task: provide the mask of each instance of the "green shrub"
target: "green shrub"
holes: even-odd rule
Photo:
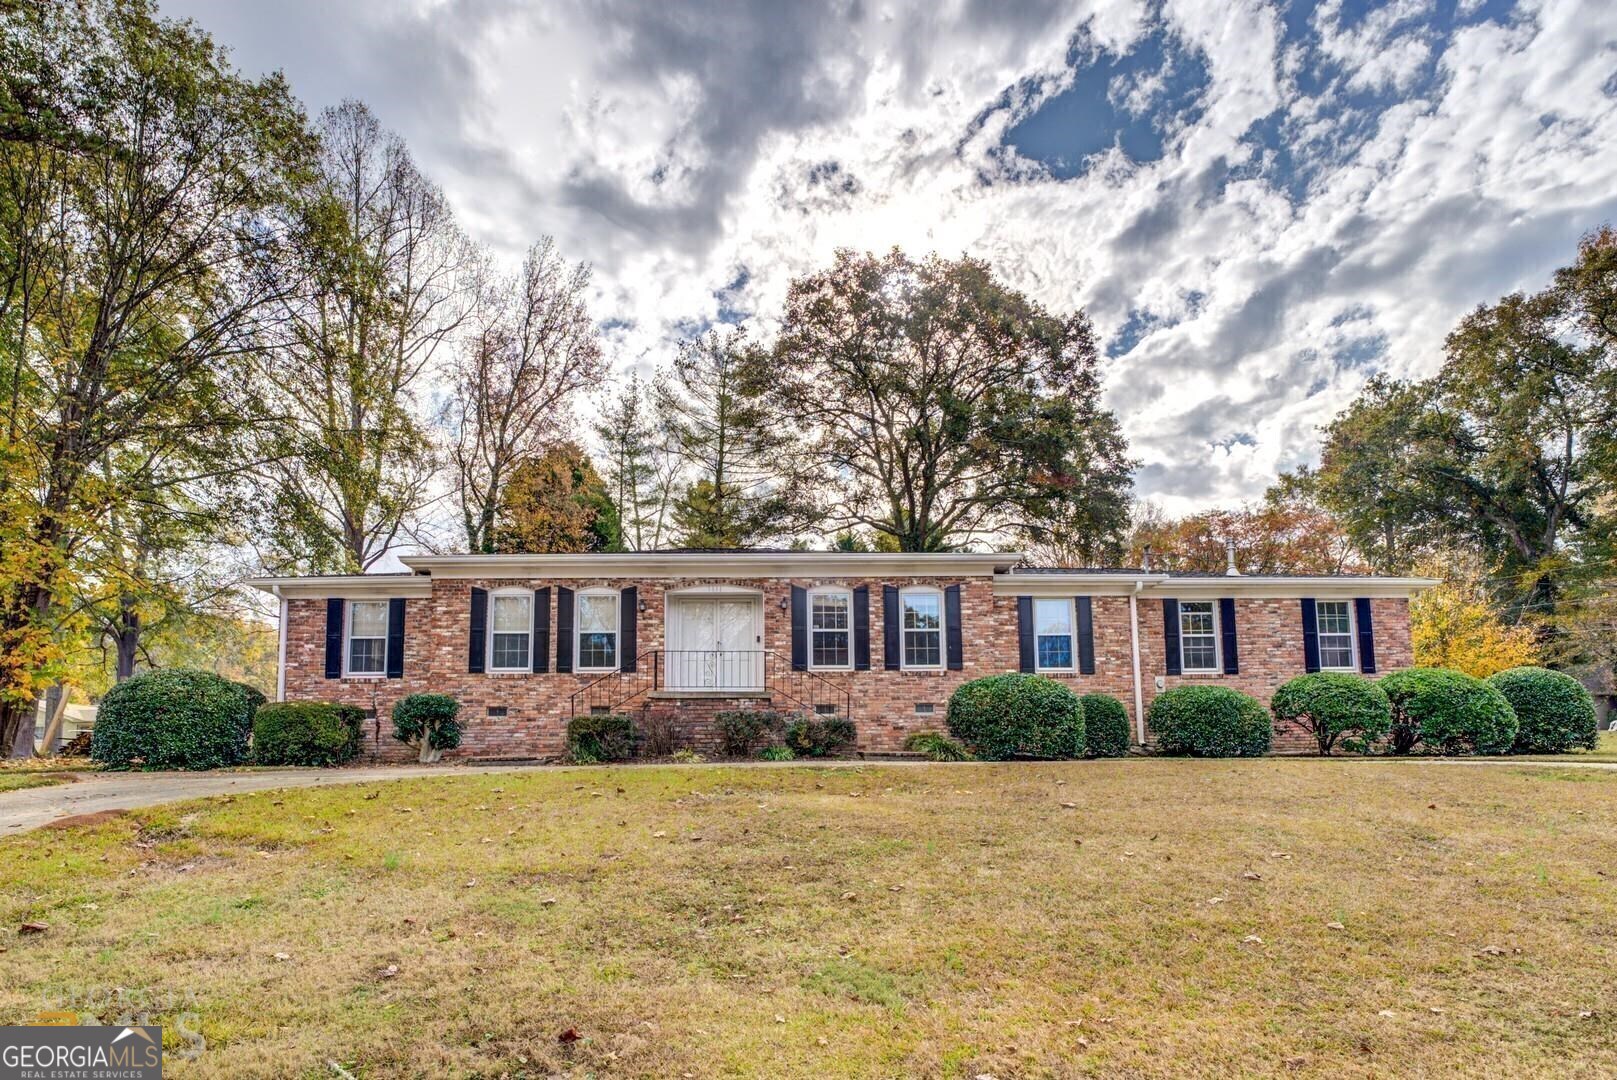
[[[357,706],[314,702],[286,702],[265,705],[258,709],[253,722],[253,757],[256,762],[267,765],[330,766],[347,763],[358,756],[365,712]]]
[[[1015,757],[1076,758],[1085,752],[1085,717],[1079,698],[1064,684],[1040,675],[1008,674],[976,679],[958,686],[948,702],[946,721],[950,733],[971,747],[978,756],[992,761]]]
[[[1166,754],[1202,757],[1235,757],[1260,756],[1269,752],[1271,744],[1271,727],[1269,715],[1257,699],[1228,687],[1213,685],[1187,685],[1168,690],[1155,698],[1148,711],[1148,723],[1159,751]]]
[[[1278,731],[1286,725],[1294,725],[1313,737],[1322,756],[1328,755],[1339,739],[1345,749],[1367,753],[1374,742],[1388,734],[1392,720],[1392,708],[1385,692],[1373,681],[1358,674],[1323,672],[1300,676],[1289,681],[1275,691],[1270,706]]]
[[[765,709],[720,710],[716,715],[721,751],[727,756],[742,758],[750,757],[762,746],[779,742],[783,738],[789,715],[780,711]]]
[[[971,760],[972,755],[963,744],[942,732],[934,731],[922,731],[909,735],[903,745],[905,750],[922,753],[933,761],[960,761]]]
[[[113,769],[137,768],[198,770],[234,766],[246,761],[250,728],[249,698],[233,683],[211,672],[183,669],[168,669],[136,676],[114,686],[102,699],[92,740],[91,758]]]
[[[575,762],[582,764],[623,761],[633,758],[635,747],[635,735],[633,721],[629,716],[618,714],[591,714],[573,717],[569,722],[567,732],[568,756]]]
[[[1390,673],[1379,682],[1392,705],[1391,749],[1394,754],[1408,754],[1418,743],[1436,754],[1505,754],[1514,743],[1518,726],[1514,711],[1505,696],[1488,683],[1456,670],[1441,668],[1412,668]]]
[[[1081,696],[1085,730],[1086,756],[1091,758],[1127,756],[1130,745],[1129,719],[1126,708],[1121,701],[1107,694],[1094,693]]]
[[[1494,674],[1487,681],[1509,701],[1518,719],[1518,729],[1512,749],[1512,753],[1562,753],[1574,748],[1595,749],[1598,743],[1597,721],[1593,697],[1577,679],[1563,673],[1537,667],[1517,667]]]
[[[418,748],[420,761],[424,763],[437,762],[443,750],[458,748],[463,730],[458,720],[459,703],[450,694],[418,693],[404,696],[392,708],[393,735],[396,740]]]
[[[794,760],[796,755],[790,747],[783,744],[767,746],[757,754],[761,760],[778,762]]]
[[[853,722],[846,717],[793,714],[785,726],[784,743],[797,757],[823,757],[852,745],[857,737]]]

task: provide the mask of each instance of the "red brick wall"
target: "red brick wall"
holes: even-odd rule
[[[722,581],[441,579],[433,581],[431,598],[407,599],[404,677],[324,679],[325,600],[288,601],[286,699],[342,701],[376,709],[380,719],[367,728],[367,754],[387,760],[407,760],[412,751],[391,739],[387,715],[392,703],[405,694],[423,691],[450,693],[461,701],[465,735],[457,757],[548,757],[563,752],[570,696],[598,676],[575,674],[471,674],[467,672],[470,588],[637,586],[643,607],[637,626],[639,651],[664,648],[665,591],[709,584],[754,588],[763,591],[764,648],[789,658],[790,631],[787,601],[791,585],[868,585],[871,596],[871,671],[826,673],[827,678],[848,687],[862,750],[897,750],[910,732],[942,728],[948,695],[964,681],[1018,668],[1016,598],[995,595],[990,580],[802,578]],[[1242,674],[1235,676],[1166,676],[1160,599],[1150,598],[1139,601],[1142,680],[1146,705],[1155,695],[1158,675],[1167,687],[1195,681],[1222,682],[1267,700],[1273,689],[1303,670],[1299,600],[1242,599],[1236,602]],[[961,585],[964,665],[961,671],[887,671],[882,668],[882,585]],[[1133,714],[1128,598],[1094,597],[1096,675],[1059,677],[1080,693],[1101,692],[1117,696]],[[1374,600],[1378,666],[1383,672],[1410,664],[1407,600]],[[700,699],[654,703],[692,746],[711,748],[712,713],[725,704]],[[1276,748],[1304,748],[1295,738],[1281,738]],[[489,706],[504,706],[506,717],[488,717]],[[918,714],[917,704],[931,703],[933,714]],[[554,648],[555,603],[551,615]]]

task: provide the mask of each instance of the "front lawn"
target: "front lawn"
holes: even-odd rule
[[[0,771],[0,793],[38,787],[48,786],[64,782],[63,777],[42,771],[30,771],[7,769]]]
[[[1612,820],[1617,771],[1266,759],[1243,761],[1128,760],[1052,765],[548,770],[313,789],[211,800],[0,841],[0,947],[5,948],[0,1022],[17,1022],[75,992],[108,1021],[122,1010],[95,996],[114,988],[206,1040],[199,1057],[167,1062],[172,1075],[433,1075],[1152,1076],[1231,1073],[1320,1076],[1585,1075],[1617,1073],[1617,849]],[[166,1035],[175,1055],[192,1040],[172,1025]],[[44,934],[12,936],[24,920],[49,924]]]

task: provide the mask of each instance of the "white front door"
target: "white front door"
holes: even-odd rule
[[[670,605],[670,646],[666,659],[666,685],[671,689],[707,690],[763,688],[763,657],[761,640],[761,603],[757,597],[676,597]]]

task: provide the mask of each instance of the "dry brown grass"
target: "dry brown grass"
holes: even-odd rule
[[[126,987],[165,1014],[193,1011],[208,1049],[169,1066],[173,1076],[330,1075],[333,1060],[359,1076],[432,1075],[1144,1076],[1193,1075],[1417,1076],[1617,1074],[1615,771],[1297,760],[1123,761],[1016,766],[551,770],[293,791],[167,807],[96,826],[0,841],[1,1021],[16,1022],[68,991]],[[10,937],[24,918],[51,924],[44,936]]]

